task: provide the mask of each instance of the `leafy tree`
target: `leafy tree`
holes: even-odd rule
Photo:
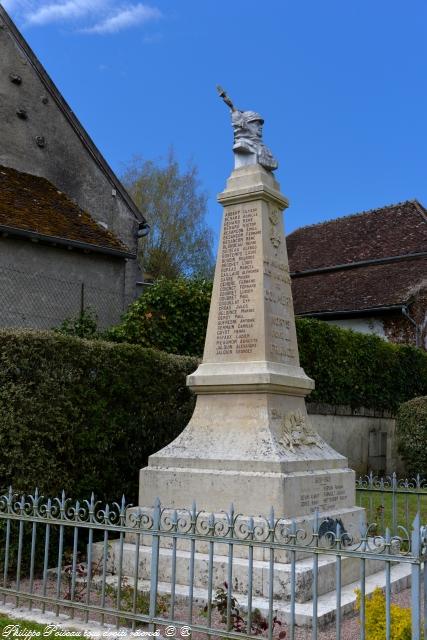
[[[135,159],[126,170],[122,179],[132,197],[147,219],[151,228],[149,235],[140,242],[140,265],[145,276],[155,280],[162,276],[172,279],[182,275],[187,276],[211,277],[213,269],[213,234],[207,225],[205,219],[207,200],[207,194],[199,190],[198,170],[192,163],[182,173],[172,150],[163,167],[150,160]]]

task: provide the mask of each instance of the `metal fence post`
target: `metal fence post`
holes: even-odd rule
[[[227,632],[232,629],[231,615],[232,605],[232,591],[233,569],[233,557],[234,547],[232,541],[228,545],[227,574],[227,599],[226,622]],[[231,503],[227,516],[226,514],[228,526],[228,537],[233,539],[234,535],[234,505]]]
[[[398,489],[396,472],[393,472],[392,477],[392,526],[391,531],[392,529],[392,535],[396,535],[397,527],[397,491]]]
[[[422,550],[421,550],[423,558],[423,570],[424,590],[423,588],[424,593],[423,622],[424,639],[427,639],[427,563],[425,543],[426,541],[426,527],[423,527],[422,532],[423,530],[422,539]]]
[[[158,570],[160,534],[159,536],[160,527],[161,507],[159,498],[157,498],[154,505],[153,518],[153,525],[151,557],[150,588],[150,596],[149,615],[151,619],[156,616],[158,583]],[[150,622],[149,629],[151,632],[155,631],[155,624]]]
[[[313,525],[313,536],[314,546],[316,549],[313,553],[313,569],[312,596],[313,600],[312,615],[312,640],[317,640],[318,636],[317,631],[318,605],[318,555],[317,548],[319,545],[319,512],[316,508]]]
[[[411,571],[411,601],[412,623],[411,640],[420,640],[420,604],[421,568],[421,550],[420,527],[420,515],[418,512],[414,520],[411,536],[411,554],[417,560],[412,564]]]

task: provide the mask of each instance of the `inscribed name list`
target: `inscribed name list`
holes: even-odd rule
[[[260,284],[258,275],[259,269],[256,262],[257,248],[261,233],[259,214],[259,208],[255,206],[249,206],[226,210],[224,218],[221,262],[220,263],[220,279],[219,302],[216,339],[216,356],[245,355],[251,355],[257,348],[259,339],[256,330],[256,291]]]

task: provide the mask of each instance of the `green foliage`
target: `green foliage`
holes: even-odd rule
[[[248,619],[243,617],[241,611],[240,606],[236,598],[231,594],[230,600],[228,593],[228,585],[226,581],[223,586],[217,587],[213,600],[210,607],[217,610],[222,624],[227,624],[229,618],[231,629],[239,633],[250,634],[257,636],[263,636],[269,632],[270,626],[269,620],[264,616],[258,608],[253,609],[252,613],[250,629],[248,631]],[[282,622],[275,614],[272,620],[272,634],[274,634],[276,626],[279,630],[282,626]],[[284,640],[287,636],[286,630],[282,630],[277,634],[278,640]],[[206,604],[202,611],[202,615],[207,615],[209,607]]]
[[[175,280],[160,279],[143,293],[138,300],[131,304],[121,323],[108,332],[108,336],[111,340],[120,341],[125,341],[144,346],[156,348],[170,353],[186,355],[202,355],[206,330],[212,288],[212,284],[205,280],[179,278]]]
[[[52,495],[63,489],[74,498],[88,497],[92,489],[100,500],[119,499],[123,492],[130,501],[136,500],[139,469],[146,464],[148,455],[159,449],[176,437],[188,422],[193,409],[193,399],[185,384],[185,377],[197,367],[197,360],[167,354],[133,345],[84,340],[50,332],[11,331],[1,330],[0,336],[0,488],[5,489],[10,483],[19,491],[33,491],[36,486]]]
[[[427,475],[427,396],[412,399],[401,405],[397,414],[397,419],[396,424],[397,428],[398,450],[404,461],[407,469],[409,473]]]
[[[139,341],[140,345],[86,340],[51,332],[0,331],[0,489],[12,484],[19,490],[33,490],[37,484],[42,491],[57,493],[63,488],[75,498],[87,497],[93,489],[100,499],[117,499],[124,491],[129,500],[135,500],[139,469],[146,464],[148,455],[164,446],[179,434],[191,417],[194,401],[185,384],[186,375],[195,370],[198,363],[195,358],[171,355],[141,346],[147,345],[188,354],[201,354],[204,339],[211,285],[204,281],[180,280],[173,282],[164,280],[155,285],[132,306],[123,323],[115,329],[117,339]],[[312,320],[298,320],[297,324],[302,367],[316,382],[316,389],[310,397],[311,401],[394,410],[403,402],[413,397],[427,395],[427,355],[419,349],[389,344],[377,337],[358,334]],[[418,414],[425,418],[413,420],[413,437],[402,436],[402,447],[407,447],[411,469],[426,472],[427,461],[422,448],[426,429],[425,410],[420,408]],[[425,405],[425,399],[421,399],[411,406]]]
[[[365,597],[365,628],[366,640],[384,640],[386,637],[386,603],[385,596],[382,590],[377,587],[372,594]],[[404,608],[392,603],[390,608],[391,622],[391,637],[395,640],[411,640],[411,608]],[[356,606],[359,611],[361,597],[360,590],[356,589],[357,601]]]
[[[56,626],[55,623],[41,624],[30,622],[21,618],[16,619],[2,614],[0,616],[0,631],[3,637],[17,637],[19,632],[20,637],[26,638],[39,637],[48,637],[54,640],[64,640],[67,636],[66,630],[62,627]],[[71,637],[71,633],[73,633],[73,638],[86,638],[85,634],[80,635],[75,631],[69,630],[69,637]],[[10,626],[13,625],[17,631],[11,632]]]
[[[94,339],[98,337],[98,327],[97,325],[98,321],[96,312],[92,309],[88,307],[74,317],[65,319],[60,326],[53,329],[53,331],[66,335],[89,339]]]
[[[301,363],[307,374],[316,381],[316,389],[309,397],[308,401],[357,407],[361,406],[377,409],[396,410],[401,403],[409,399],[427,393],[427,355],[419,349],[409,346],[391,344],[376,336],[363,334],[339,328],[321,321],[306,319],[297,319],[297,332]]]
[[[401,403],[411,398],[427,393],[427,355],[422,351],[413,347],[391,344],[376,336],[357,333],[340,328],[321,321],[308,319],[296,319],[301,364],[308,375],[316,381],[316,389],[308,398],[313,402],[392,410],[396,410]],[[112,340],[123,341],[154,347],[172,353],[201,356],[203,351],[212,288],[210,283],[203,280],[181,279],[174,281],[162,279],[146,290],[138,300],[131,305],[121,324],[111,330],[109,334]]]
[[[135,607],[136,613],[147,615],[149,614],[150,600],[150,592],[137,589],[136,598],[134,588],[130,585],[127,577],[123,577],[121,582],[120,593],[120,610],[126,612],[133,612]],[[156,612],[157,616],[161,616],[167,613],[169,604],[169,597],[158,593],[156,603]],[[115,603],[117,599],[117,586],[106,585],[106,593]],[[129,625],[130,621],[123,617],[119,619],[121,625]],[[146,623],[137,623],[137,627],[142,626]]]

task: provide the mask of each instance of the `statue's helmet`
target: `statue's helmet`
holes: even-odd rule
[[[245,111],[243,115],[247,123],[252,122],[258,121],[262,124],[264,124],[264,120],[260,114],[256,112],[252,111]]]

